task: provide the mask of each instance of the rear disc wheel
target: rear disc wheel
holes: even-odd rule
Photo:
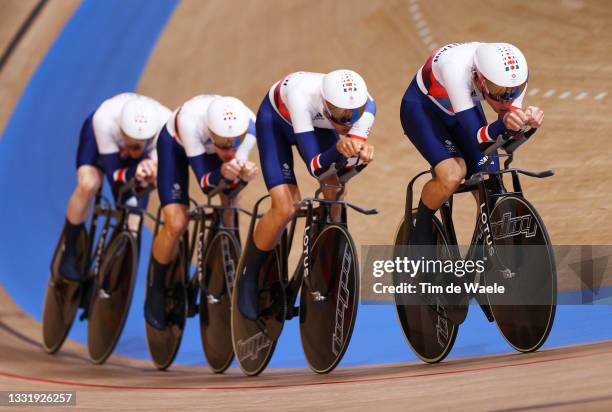
[[[168,368],[173,362],[179,349],[182,338],[186,320],[187,308],[187,294],[186,287],[187,277],[186,246],[185,242],[181,240],[177,257],[166,274],[165,281],[165,290],[166,294],[165,307],[167,326],[164,330],[159,330],[151,326],[145,321],[148,348],[153,362],[157,369],[164,370]]]
[[[399,296],[396,293],[395,298],[397,315],[405,337],[409,345],[421,360],[428,363],[436,363],[441,361],[448,355],[452,348],[460,327],[443,315],[444,309],[439,307],[437,309],[428,304],[417,294],[406,294]],[[455,259],[459,252],[453,250],[455,246],[449,245],[444,234],[440,221],[434,216],[433,223],[438,245],[438,259]],[[405,229],[406,221],[402,219],[395,238],[395,246],[402,246],[402,234]],[[394,273],[394,284],[399,286],[406,278]]]
[[[59,273],[59,261],[64,250],[65,238],[65,232],[63,230],[52,258],[51,269],[44,301],[43,318],[43,349],[50,354],[56,353],[64,342],[72,326],[80,302],[84,287],[84,283],[81,284],[64,279]],[[85,273],[87,262],[87,234],[84,228],[78,235],[77,246],[77,259],[81,273]]]
[[[257,320],[252,321],[242,316],[237,305],[237,288],[235,287],[232,294],[231,324],[233,349],[240,368],[247,376],[254,376],[260,374],[268,364],[272,357],[279,336],[285,323],[286,309],[285,280],[283,279],[279,246],[269,254],[259,272],[259,306],[261,315]],[[237,277],[241,274],[244,263],[241,258]]]

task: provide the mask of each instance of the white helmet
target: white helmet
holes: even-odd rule
[[[525,88],[528,77],[528,68],[526,59],[522,52],[516,47],[507,43],[486,43],[479,46],[476,50],[474,56],[474,65],[484,93],[491,95],[495,99],[510,100],[519,96]]]
[[[160,124],[159,113],[157,105],[152,99],[142,96],[138,96],[125,103],[121,111],[120,122],[120,127],[124,134],[131,138],[138,140],[145,140],[153,138],[158,131]]]
[[[339,69],[331,72],[325,75],[322,80],[321,90],[324,106],[330,119],[336,123],[348,125],[356,122],[364,111],[368,98],[368,93],[366,84],[364,80],[359,74],[354,71],[346,69]]]
[[[234,142],[225,142],[229,144],[237,142],[239,143],[241,138],[246,134],[249,123],[249,116],[245,105],[239,99],[232,97],[218,97],[210,103],[207,113],[208,127],[212,133],[216,145],[224,145],[223,140],[232,139]]]
[[[328,102],[339,108],[346,109],[353,109],[358,108],[366,104],[368,98],[368,94],[366,84],[363,78],[357,73],[351,70],[343,69],[330,72],[323,77],[321,90],[323,98]]]

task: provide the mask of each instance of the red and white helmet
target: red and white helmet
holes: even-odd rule
[[[516,46],[506,43],[486,43],[479,46],[476,50],[474,56],[474,63],[481,91],[495,100],[512,100],[518,97],[522,92],[527,84],[528,76],[528,67],[526,59],[522,52]]]

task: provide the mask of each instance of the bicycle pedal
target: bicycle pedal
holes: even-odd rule
[[[111,296],[112,295],[108,293],[102,288],[100,288],[98,292],[98,294],[99,298],[104,299],[109,299]]]
[[[316,291],[311,293],[312,297],[313,297],[314,301],[319,302],[323,302],[327,301],[328,298],[320,293],[319,291]]]
[[[222,299],[218,298],[211,294],[210,294],[208,295],[207,296],[207,302],[210,304],[220,304],[222,301]]]

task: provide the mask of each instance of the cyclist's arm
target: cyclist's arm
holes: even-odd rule
[[[299,133],[295,134],[297,144],[300,152],[305,160],[310,159],[307,163],[308,172],[315,177],[315,172],[319,169],[326,169],[333,163],[341,159],[342,157],[335,144],[325,151],[319,153],[316,143],[316,136],[314,131],[307,132]]]
[[[347,137],[354,138],[365,141],[368,138],[375,119],[376,111],[376,103],[369,95],[364,112],[357,122],[355,122],[347,134]]]
[[[200,188],[204,191],[207,189],[218,185],[221,179],[221,172],[220,168],[215,169],[210,167],[210,162],[206,161],[207,154],[203,153],[202,154],[188,158],[190,165],[198,180]]]
[[[256,132],[254,114],[253,117],[249,120],[249,124],[246,135],[243,141],[240,145],[236,152],[235,157],[241,160],[248,160],[250,152],[255,145],[256,141]]]
[[[502,119],[501,118],[489,124],[486,123],[486,119],[481,113],[478,107],[475,106],[471,108],[457,113],[456,114],[457,119],[461,126],[469,135],[474,137],[479,143],[489,142],[494,140],[500,134],[506,130]]]
[[[114,153],[106,154],[101,154],[100,158],[104,172],[109,182],[112,187],[128,182],[136,174],[137,164],[127,168],[121,168],[121,159],[118,151]]]

